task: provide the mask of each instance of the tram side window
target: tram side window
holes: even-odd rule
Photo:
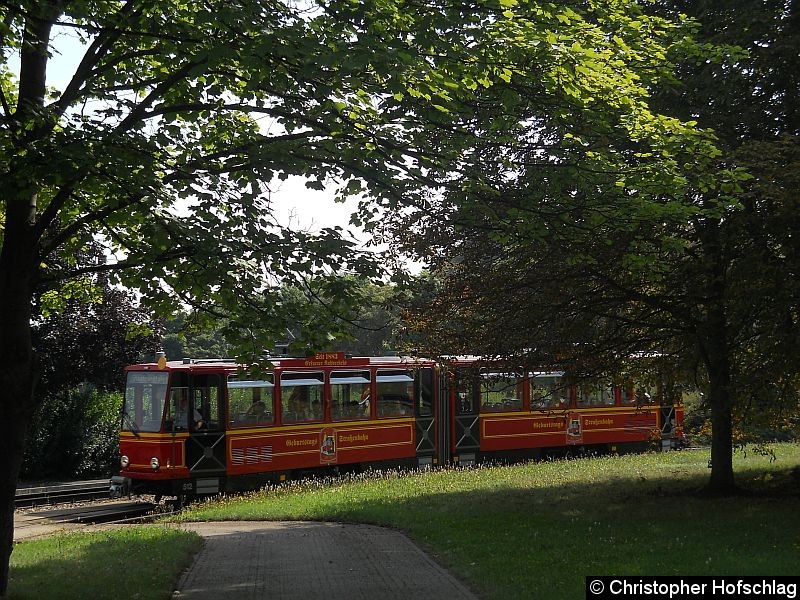
[[[635,389],[634,400],[633,404],[640,405],[645,405],[654,404],[658,402],[660,394],[657,386],[640,386]]]
[[[417,371],[416,382],[418,386],[417,404],[419,417],[433,416],[434,388],[434,370],[431,368],[422,368]]]
[[[193,406],[200,413],[202,422],[202,428],[211,429],[218,429],[221,423],[220,416],[220,388],[221,378],[219,374],[197,374],[192,376],[191,381],[191,388],[193,395]]]
[[[127,373],[125,397],[122,415],[122,430],[137,432],[153,432],[160,431],[169,374],[165,372],[145,372],[131,371]]]
[[[344,420],[369,418],[371,409],[370,386],[370,371],[335,371],[330,374],[331,394],[331,415],[333,420]]]
[[[481,412],[522,411],[523,385],[523,379],[506,374],[492,373],[486,373],[482,375],[481,388]]]
[[[323,399],[323,392],[324,374],[320,372],[287,372],[281,374],[280,383],[281,393],[282,420],[283,424],[316,421],[322,421],[324,416]]]
[[[182,372],[174,372],[170,384],[169,400],[167,406],[165,421],[165,430],[185,430],[189,428],[190,416],[193,423],[202,420],[200,413],[190,406],[189,397],[189,380],[188,373]]]
[[[376,374],[377,414],[378,418],[409,416],[413,415],[414,379],[410,371],[403,369],[379,369]]]
[[[611,406],[615,404],[615,400],[614,389],[608,384],[585,384],[580,386],[578,398],[579,405],[584,406]]]
[[[637,404],[636,394],[636,390],[633,384],[629,381],[625,381],[620,388],[620,396],[621,404],[625,406],[629,406]]]
[[[477,372],[473,369],[458,369],[456,372],[456,380],[455,384],[456,394],[456,414],[471,414],[476,412],[478,406],[477,401],[477,397],[479,393],[479,382]]]
[[[173,423],[175,429],[187,429],[189,425],[190,414],[194,422],[203,420],[199,413],[189,407],[189,390],[188,385],[177,386],[174,381],[170,391],[170,395],[165,423],[167,429],[172,429]]]
[[[240,380],[234,376],[229,377],[228,382],[229,416],[231,427],[243,427],[257,425],[272,425],[274,421],[274,385],[270,374],[265,380]]]
[[[534,410],[545,410],[561,408],[569,405],[569,387],[566,381],[561,374],[541,373],[535,373],[530,380],[530,386],[531,408]]]

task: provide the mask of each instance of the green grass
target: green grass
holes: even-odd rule
[[[165,600],[171,597],[173,588],[182,570],[186,568],[202,544],[201,538],[193,533],[162,527],[144,527],[140,526],[89,533],[84,532],[60,534],[46,538],[16,543],[11,558],[8,600],[75,599],[109,599]]]
[[[199,505],[182,514],[181,520],[220,520],[303,519],[371,523],[401,529],[484,598],[519,598],[556,599],[584,597],[584,577],[589,574],[646,575],[797,575],[800,555],[800,446],[784,444],[774,446],[777,461],[755,454],[735,455],[737,480],[746,492],[733,498],[711,498],[698,493],[708,479],[708,452],[694,451],[537,463],[506,467],[408,473],[386,472],[333,481],[309,481]],[[194,534],[160,526],[140,526],[90,533],[72,533],[16,544],[11,561],[10,599],[128,598],[140,600],[169,598],[179,576],[203,542]]]
[[[775,446],[777,461],[758,455],[735,455],[737,479],[747,493],[733,498],[710,498],[698,493],[708,478],[708,452],[692,451],[525,464],[517,466],[356,477],[345,481],[306,482],[196,506],[182,516],[182,520],[327,520],[385,525],[404,531],[478,593],[488,598],[583,598],[585,574],[669,575],[796,575],[800,561],[799,447],[787,444]]]

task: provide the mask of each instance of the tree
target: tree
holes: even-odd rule
[[[118,421],[124,377],[123,368],[148,356],[151,361],[158,346],[158,334],[150,327],[152,315],[137,306],[130,292],[110,287],[103,276],[82,279],[82,297],[67,298],[64,289],[58,294],[44,294],[34,308],[37,312],[33,328],[33,347],[39,359],[39,381],[35,394],[41,407],[33,417],[28,434],[30,441],[26,450],[22,471],[23,477],[44,478],[96,477],[110,474],[117,463]],[[83,265],[106,260],[99,249],[90,249],[77,259]]]
[[[270,0],[187,2],[22,1],[1,6],[0,127],[2,193],[0,207],[0,419],[4,424],[0,457],[0,596],[6,592],[13,535],[13,501],[27,426],[38,403],[33,392],[40,368],[31,346],[32,305],[45,293],[63,291],[88,274],[105,273],[110,281],[135,288],[151,306],[184,303],[210,311],[227,312],[260,331],[259,347],[284,332],[287,315],[276,300],[279,287],[289,280],[330,291],[331,311],[348,312],[348,285],[333,275],[338,271],[375,272],[371,257],[357,253],[338,231],[328,229],[316,235],[284,230],[273,224],[268,202],[270,181],[293,175],[306,176],[314,188],[335,177],[350,193],[363,190],[354,177],[369,179],[388,190],[389,178],[362,149],[376,140],[358,112],[372,89],[384,91],[385,79],[370,65],[374,48],[354,37],[354,29],[331,12]],[[66,30],[79,39],[83,56],[66,87],[58,92],[45,86],[51,58]],[[98,241],[113,260],[91,265],[58,261]],[[327,329],[304,332],[313,341],[327,338]],[[11,54],[19,54],[18,70],[8,68]]]
[[[288,353],[296,355],[311,351],[309,347],[304,346],[302,331],[329,327],[325,321],[336,320],[338,333],[321,343],[318,350],[335,350],[361,356],[380,355],[391,349],[397,323],[394,297],[396,286],[375,284],[355,278],[353,282],[355,310],[348,318],[340,314],[325,313],[319,310],[319,305],[326,306],[332,300],[328,298],[309,299],[309,290],[294,286],[285,286],[281,292],[281,303],[294,317],[279,344],[275,348],[263,347],[262,351],[278,356]],[[162,346],[167,356],[174,359],[182,357],[215,358],[230,356],[231,348],[223,333],[231,326],[227,321],[219,322],[202,313],[194,312],[187,314],[181,313],[166,322]],[[239,330],[235,335],[243,335],[243,331]]]
[[[724,4],[672,1],[653,4],[653,9],[668,15],[683,10],[701,22],[697,38],[719,44],[736,44],[748,52],[733,65],[692,63],[680,64],[681,86],[663,90],[655,97],[660,107],[694,119],[717,132],[724,162],[746,169],[753,178],[737,198],[740,210],[713,223],[719,249],[707,259],[717,261],[717,270],[725,275],[725,296],[722,302],[728,312],[728,336],[732,341],[730,364],[733,414],[740,426],[797,413],[800,394],[797,347],[800,339],[797,276],[800,263],[794,232],[797,226],[792,206],[796,204],[797,148],[800,143],[800,110],[796,94],[800,75],[794,66],[800,56],[800,7],[797,2],[782,0],[763,2],[744,0]]]
[[[124,367],[146,357],[152,360],[159,347],[160,333],[151,313],[139,305],[131,291],[111,286],[106,275],[99,274],[72,281],[73,286],[43,293],[34,306],[32,344],[38,357],[39,392],[43,394],[59,393],[82,384],[88,384],[106,391],[120,391],[124,386]],[[91,243],[80,255],[71,257],[69,261],[84,267],[103,265],[106,261],[101,248]]]
[[[478,349],[533,364],[553,362],[578,366],[590,374],[627,368],[626,356],[656,355],[703,385],[712,414],[712,471],[708,489],[721,494],[735,491],[732,463],[733,416],[751,404],[797,406],[797,260],[794,218],[787,213],[795,198],[795,141],[775,134],[797,135],[796,70],[783,68],[796,53],[796,3],[741,3],[734,6],[705,3],[667,3],[676,18],[691,5],[702,22],[698,35],[701,42],[742,44],[752,52],[720,47],[704,61],[681,45],[672,45],[665,54],[685,84],[665,75],[640,78],[648,110],[665,110],[714,130],[717,150],[697,153],[697,147],[664,144],[663,136],[630,135],[628,141],[615,135],[612,127],[625,128],[624,116],[586,122],[586,107],[578,106],[563,120],[547,116],[548,108],[531,104],[519,117],[531,124],[531,136],[548,132],[557,151],[510,150],[505,178],[490,177],[498,163],[490,160],[479,172],[490,185],[461,185],[471,193],[451,194],[431,219],[420,213],[407,217],[399,229],[427,233],[412,249],[433,255],[433,278],[424,281],[426,294],[410,313],[410,329],[436,347],[465,348],[478,342]],[[641,27],[653,27],[650,18],[632,14]]]
[[[499,151],[530,128],[524,109],[531,101],[549,109],[564,127],[572,117],[602,123],[635,140],[663,137],[658,151],[679,147],[707,154],[707,141],[679,121],[656,118],[641,101],[639,78],[658,79],[664,41],[681,29],[660,19],[640,19],[634,4],[597,2],[584,17],[582,4],[555,6],[509,0],[464,3],[346,2],[293,3],[276,0],[174,1],[23,0],[0,7],[3,57],[0,67],[0,167],[3,224],[0,277],[0,419],[6,427],[0,445],[0,595],[5,594],[13,531],[13,499],[27,425],[36,406],[33,390],[39,368],[31,346],[31,306],[45,291],[63,290],[87,274],[106,273],[110,281],[136,289],[148,306],[174,309],[182,303],[229,321],[225,333],[242,357],[256,356],[296,322],[318,325],[302,329],[309,344],[322,346],[344,321],[320,316],[350,315],[355,283],[339,274],[352,271],[374,277],[384,265],[372,255],[358,253],[340,231],[326,230],[316,235],[282,229],[271,220],[269,183],[293,175],[306,176],[309,186],[337,185],[341,195],[360,194],[387,211],[429,206],[438,197],[429,190],[458,190],[462,182],[482,190],[478,157],[496,159],[506,175],[512,167]],[[64,90],[49,90],[45,82],[57,35],[70,30],[82,43],[83,56]],[[57,262],[93,242],[103,243],[111,260],[89,266]],[[280,289],[295,283],[325,304],[283,306]],[[522,139],[529,150],[550,146],[550,130]],[[11,52],[19,53],[18,74],[8,68]]]
[[[207,322],[203,315],[198,313],[181,313],[169,319],[165,324],[161,347],[169,359],[174,360],[185,357],[202,358],[221,358],[230,356],[229,346],[222,334],[222,326],[215,322]]]
[[[347,323],[346,335],[338,337],[331,342],[329,349],[342,351],[357,356],[381,356],[397,350],[398,318],[398,309],[400,302],[398,286],[392,285],[380,285],[365,283],[361,288],[361,298],[358,311],[354,319]]]

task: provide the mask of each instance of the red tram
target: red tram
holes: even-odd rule
[[[683,406],[658,402],[659,395],[607,385],[573,385],[563,372],[508,373],[489,367],[479,359],[463,358],[444,365],[427,360],[380,357],[347,358],[343,353],[327,352],[308,358],[273,358],[274,368],[257,380],[246,377],[240,365],[222,360],[190,360],[128,366],[120,439],[120,474],[112,478],[112,495],[143,493],[182,498],[255,488],[269,482],[281,481],[300,473],[394,466],[417,467],[458,463],[468,465],[489,460],[530,458],[581,449],[618,452],[643,449],[655,441],[665,449],[682,444]]]

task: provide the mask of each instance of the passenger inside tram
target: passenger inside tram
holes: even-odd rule
[[[266,407],[265,403],[261,400],[254,400],[252,404],[248,409],[245,414],[246,417],[255,419],[257,421],[261,421],[266,413]]]
[[[174,407],[174,429],[186,429],[191,425],[192,428],[202,428],[203,424],[202,414],[196,408],[190,411],[188,399],[188,390],[185,388],[172,388],[172,404]],[[191,424],[189,421],[191,411]]]

